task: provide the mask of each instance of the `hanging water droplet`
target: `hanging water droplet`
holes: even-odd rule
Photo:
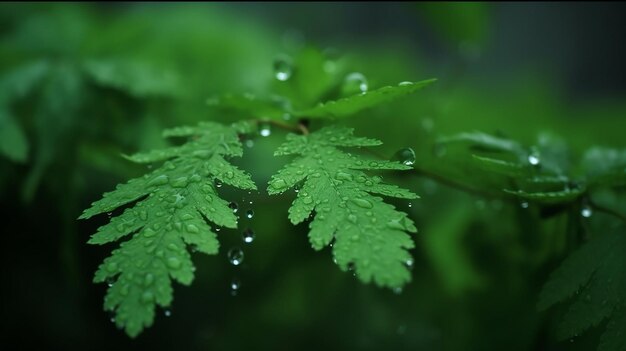
[[[528,157],[528,161],[531,165],[536,166],[540,164],[540,159],[538,155],[534,154],[530,154]]]
[[[171,310],[167,309],[163,311],[165,312],[164,313],[165,317],[170,317],[172,313]]]
[[[251,139],[247,139],[245,142],[246,147],[251,148],[254,146],[254,141]]]
[[[252,209],[248,209],[246,212],[246,216],[248,219],[252,219],[254,215],[254,211]]]
[[[403,290],[402,287],[397,287],[393,289],[393,292],[397,295],[401,294]]]
[[[520,207],[524,209],[530,208],[529,207],[529,203],[525,201],[524,201],[520,203]]]
[[[412,258],[410,258],[405,261],[405,266],[410,270],[414,269],[413,268],[414,262]]]
[[[582,208],[581,209],[581,216],[588,218],[592,216],[593,212],[592,208],[587,204],[584,204]]]
[[[285,55],[281,55],[274,60],[274,70],[275,78],[280,81],[287,81],[291,77],[293,68],[292,67],[291,59]]]
[[[237,266],[241,264],[244,258],[244,254],[242,250],[238,247],[234,247],[229,250],[227,255],[229,261],[232,265]]]
[[[221,180],[217,179],[215,179],[215,186],[218,188],[222,187],[223,184]]]
[[[230,202],[228,206],[233,212],[233,213],[237,213],[238,211],[238,204],[235,202]]]
[[[414,164],[416,160],[416,155],[413,149],[411,148],[403,148],[396,152],[392,160],[396,160],[400,162],[405,165],[410,166],[414,165]]]
[[[265,122],[261,122],[258,126],[259,134],[264,137],[270,136],[271,134],[271,126],[269,123]]]
[[[246,243],[251,243],[253,242],[255,238],[255,234],[253,230],[249,228],[248,228],[242,233],[243,239],[243,241]]]
[[[412,208],[412,203],[409,202],[408,205],[409,208]]]
[[[241,281],[236,277],[235,277],[231,280],[230,285],[230,291],[232,296],[236,296],[241,287]]]
[[[357,72],[349,73],[344,80],[342,88],[342,96],[348,96],[367,92],[368,88],[367,78],[361,73]]]

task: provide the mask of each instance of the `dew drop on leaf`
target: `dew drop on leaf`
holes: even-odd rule
[[[396,152],[392,160],[396,160],[407,166],[411,166],[415,163],[416,159],[416,155],[413,149],[411,148],[403,148]]]
[[[215,186],[218,188],[222,187],[223,183],[219,179],[215,179]]]
[[[352,202],[358,206],[364,208],[369,209],[373,207],[373,204],[368,200],[360,198],[354,198],[356,199],[352,199]]]
[[[348,96],[360,93],[365,93],[368,89],[368,85],[366,77],[362,73],[354,72],[347,75],[344,81],[342,88],[342,93],[344,96]]]
[[[538,155],[534,153],[531,153],[528,157],[528,161],[530,165],[536,166],[540,164],[540,159]]]
[[[280,81],[287,81],[291,77],[293,69],[291,61],[289,57],[283,55],[278,57],[274,60],[274,70],[275,78]]]
[[[229,250],[227,255],[229,261],[232,265],[237,266],[241,264],[244,258],[244,254],[242,250],[238,247],[234,247]]]
[[[254,211],[252,209],[248,209],[246,212],[246,216],[248,219],[252,219],[254,215]]]
[[[259,135],[266,137],[271,135],[271,126],[269,123],[265,122],[261,122],[258,127]]]
[[[520,207],[524,209],[527,209],[529,207],[529,203],[525,201],[524,201],[520,203]]]
[[[249,228],[248,228],[243,232],[242,237],[243,235],[243,241],[246,243],[251,243],[253,242],[255,238],[255,234],[253,230]]]

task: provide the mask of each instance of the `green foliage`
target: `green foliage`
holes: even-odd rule
[[[242,114],[246,118],[255,118],[275,120],[288,120],[292,117],[322,119],[347,117],[366,109],[390,102],[403,96],[409,95],[435,82],[436,78],[415,82],[404,81],[395,86],[385,86],[368,92],[368,84],[365,77],[358,73],[347,74],[336,67],[338,63],[333,59],[325,58],[321,52],[311,49],[301,51],[293,62],[289,56],[279,56],[275,62],[276,75],[283,74],[285,78],[278,79],[274,84],[275,94],[268,96],[258,96],[253,94],[235,95],[231,94],[212,98],[207,101],[209,105],[221,109]],[[321,100],[326,102],[317,102]]]
[[[541,293],[538,305],[540,309],[545,309],[559,302],[570,301],[570,306],[557,331],[558,336],[563,339],[572,338],[608,319],[605,331],[601,338],[598,350],[603,351],[622,350],[626,349],[626,344],[623,335],[623,324],[626,317],[624,299],[626,292],[626,259],[624,255],[626,251],[626,233],[622,226],[619,231],[599,233],[567,258],[563,262],[559,268],[553,272]]]
[[[415,247],[407,232],[417,232],[416,228],[406,214],[397,210],[374,194],[405,199],[416,199],[416,195],[399,187],[383,183],[380,177],[366,175],[362,170],[406,170],[411,168],[399,162],[375,160],[349,154],[338,148],[343,147],[361,147],[381,145],[379,140],[352,136],[352,129],[329,127],[308,135],[298,136],[293,134],[287,135],[287,141],[275,152],[275,156],[298,155],[295,159],[276,174],[269,183],[268,192],[274,195],[296,186],[299,190],[297,196],[289,210],[289,219],[294,225],[303,222],[315,213],[310,223],[309,239],[314,249],[319,250],[331,244],[334,259],[342,270],[350,268],[359,279],[365,282],[374,281],[377,285],[395,288],[400,288],[410,280],[409,267],[414,261],[406,250]]]
[[[140,178],[136,178],[108,193],[83,213],[80,218],[86,219],[98,214],[112,211],[127,204],[134,204],[97,231],[88,242],[92,244],[105,244],[130,236],[129,240],[122,243],[101,265],[95,275],[94,282],[111,282],[104,303],[105,310],[115,311],[115,323],[133,337],[137,335],[154,321],[155,305],[166,307],[170,305],[173,297],[171,279],[187,286],[192,282],[195,270],[187,247],[209,255],[217,253],[219,246],[215,232],[209,223],[229,228],[237,227],[237,219],[225,200],[221,199],[215,185],[217,181],[242,189],[257,189],[248,175],[228,162],[225,158],[242,156],[242,147],[239,141],[236,128],[209,122],[204,122],[195,127],[182,127],[166,130],[164,137],[190,137],[190,141],[180,146],[138,154],[128,157],[131,161],[148,164],[165,161],[162,166]]]

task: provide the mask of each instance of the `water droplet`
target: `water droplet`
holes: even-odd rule
[[[249,228],[248,228],[242,233],[243,239],[243,241],[246,243],[251,243],[253,242],[255,238],[255,234],[253,230]]]
[[[367,92],[368,88],[367,80],[363,74],[358,72],[354,72],[347,75],[344,81],[342,88],[342,95],[347,96]]]
[[[147,183],[148,186],[157,186],[167,184],[169,180],[167,175],[161,175],[154,178]]]
[[[337,180],[348,181],[352,181],[353,177],[351,174],[344,172],[339,171],[335,176],[335,177]]]
[[[353,214],[349,214],[347,218],[348,218],[348,220],[354,224],[358,223],[357,222],[357,216]]]
[[[247,139],[245,142],[246,147],[251,148],[254,146],[254,141],[251,139]]]
[[[354,198],[353,200],[352,198],[352,202],[358,206],[364,208],[368,208],[368,209],[373,207],[373,204],[368,200],[360,198]]]
[[[413,149],[411,148],[403,148],[395,153],[393,159],[398,161],[405,165],[410,166],[414,165],[414,164],[416,160],[416,155]]]
[[[252,209],[248,209],[246,212],[246,216],[248,219],[252,219],[254,215],[254,211]]]
[[[260,135],[264,137],[270,136],[271,134],[271,126],[269,123],[263,122],[261,123],[259,123],[258,130]]]
[[[181,261],[176,257],[169,257],[166,262],[168,267],[172,269],[177,269],[181,267]]]
[[[313,203],[313,199],[309,196],[305,196],[303,199],[303,203],[305,204],[309,204]]]
[[[186,230],[190,233],[199,233],[200,230],[199,229],[196,225],[192,224],[188,224],[186,227]]]
[[[275,179],[272,183],[272,187],[276,189],[282,189],[286,187],[287,185],[287,183],[282,179]]]
[[[538,155],[533,153],[528,156],[528,161],[531,165],[536,166],[540,164],[540,159]]]
[[[170,317],[172,313],[171,310],[167,309],[165,310],[164,311],[164,316],[166,317]]]
[[[401,82],[397,85],[400,86],[410,86],[414,85],[414,83],[409,81],[405,81]]]
[[[402,287],[397,287],[393,289],[393,292],[397,295],[401,294],[403,291]]]
[[[529,208],[529,203],[525,201],[524,201],[520,203],[521,208],[525,209]]]
[[[408,205],[409,208],[412,208],[412,203],[409,202]]]
[[[293,70],[291,60],[288,56],[282,55],[275,59],[273,64],[274,66],[274,70],[275,78],[280,81],[287,81],[291,76]]]
[[[237,266],[241,264],[244,258],[244,254],[242,250],[238,247],[234,247],[229,250],[227,255],[229,261],[232,265]]]
[[[414,260],[411,258],[410,258],[405,261],[405,266],[409,269],[411,270],[412,269],[414,264]]]
[[[215,186],[218,188],[222,187],[223,183],[219,179],[215,179]]]
[[[228,206],[233,212],[233,213],[237,213],[238,211],[238,204],[235,202],[230,202]]]
[[[142,211],[139,212],[139,215],[140,219],[144,221],[147,220],[148,214],[147,216],[147,212],[142,210]]]
[[[592,216],[593,212],[592,208],[589,205],[585,204],[581,209],[581,216],[588,218]]]
[[[236,296],[241,287],[241,281],[236,277],[235,277],[231,280],[230,287],[230,291],[232,296]]]

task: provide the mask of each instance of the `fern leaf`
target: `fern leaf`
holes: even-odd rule
[[[193,140],[181,146],[134,155],[127,158],[136,162],[147,163],[166,161],[163,166],[140,178],[136,178],[106,194],[79,217],[85,219],[136,201],[134,205],[102,227],[88,241],[92,244],[105,244],[130,236],[100,266],[95,275],[94,282],[112,282],[105,298],[104,309],[116,312],[115,321],[118,327],[125,328],[127,334],[133,337],[153,323],[155,306],[170,306],[173,296],[172,279],[187,286],[193,281],[194,269],[187,247],[192,246],[197,250],[206,254],[216,254],[219,246],[215,233],[208,222],[230,228],[237,227],[237,220],[227,202],[219,197],[215,184],[216,180],[243,189],[257,189],[248,175],[229,163],[225,157],[242,156],[242,148],[235,128],[214,123],[203,123],[196,127],[182,127],[169,130],[163,134],[170,136],[194,136]]]
[[[374,281],[379,286],[398,288],[411,280],[407,264],[413,261],[407,250],[415,246],[407,232],[413,233],[417,231],[413,223],[406,215],[385,202],[375,194],[413,200],[418,196],[407,190],[381,182],[381,178],[367,175],[363,170],[406,170],[412,168],[399,162],[371,160],[342,151],[339,147],[359,147],[381,145],[380,141],[374,139],[354,137],[350,128],[329,127],[306,136],[288,135],[286,142],[276,150],[275,155],[299,155],[271,178],[268,189],[269,194],[277,194],[303,183],[289,211],[289,219],[294,224],[301,223],[315,213],[310,225],[309,239],[314,249],[319,250],[332,244],[334,258],[342,271],[353,267],[358,278],[364,282]]]

